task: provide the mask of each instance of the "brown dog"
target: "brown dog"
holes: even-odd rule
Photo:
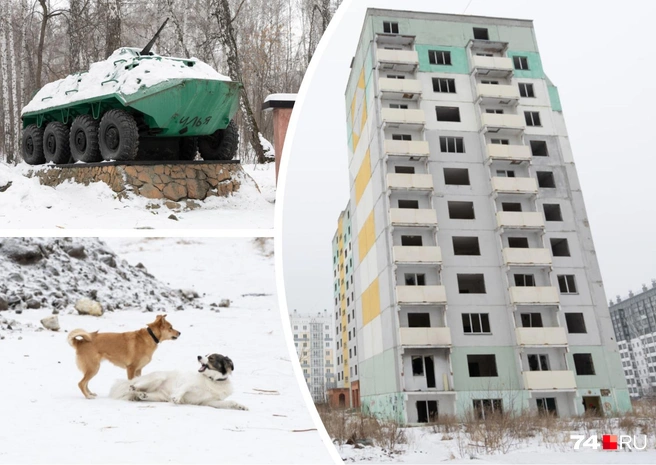
[[[77,365],[84,375],[78,386],[86,398],[93,398],[97,396],[88,389],[88,382],[98,373],[102,360],[106,359],[118,367],[127,369],[128,380],[141,375],[141,371],[150,361],[160,341],[177,339],[181,333],[173,328],[171,324],[165,319],[167,315],[158,315],[154,322],[137,331],[118,333],[98,333],[98,331],[90,333],[81,329],[74,329],[68,336],[68,343],[75,348],[77,355],[76,359]]]

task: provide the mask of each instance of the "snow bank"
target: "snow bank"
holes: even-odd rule
[[[29,103],[22,109],[22,114],[57,106],[69,104],[100,96],[107,96],[117,93],[129,95],[147,87],[173,79],[196,79],[230,81],[228,77],[220,74],[211,67],[196,58],[180,59],[159,56],[155,55],[142,57],[138,55],[139,49],[124,47],[117,50],[106,60],[92,64],[87,72],[76,73],[43,86]],[[192,66],[186,64],[191,62]]]
[[[232,229],[273,228],[274,207],[272,203],[275,196],[275,173],[272,168],[244,167],[245,171],[253,175],[262,186],[260,191],[250,176],[242,175],[236,179],[242,184],[237,192],[227,197],[212,197],[203,201],[194,201],[201,207],[193,210],[175,212],[175,219],[169,218],[174,212],[167,208],[164,200],[152,200],[129,193],[126,198],[119,198],[106,184],[99,182],[86,186],[72,182],[66,182],[54,188],[41,185],[37,178],[29,178],[24,175],[28,170],[43,169],[47,167],[33,167],[23,163],[17,166],[0,163],[0,224],[7,228],[165,228],[169,229],[186,228],[213,228]],[[2,188],[12,182],[3,193]]]

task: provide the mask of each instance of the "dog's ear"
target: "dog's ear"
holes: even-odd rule
[[[230,367],[231,371],[234,371],[234,364],[230,358],[229,357],[225,357],[225,361],[228,366]]]

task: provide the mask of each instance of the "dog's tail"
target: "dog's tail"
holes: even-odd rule
[[[135,380],[117,380],[111,388],[109,396],[114,399],[121,400],[135,400],[135,391],[130,390],[130,386]]]
[[[94,337],[97,332],[93,333],[90,333],[84,330],[80,329],[75,329],[69,333],[67,340],[72,347],[77,348],[79,344],[92,341]]]

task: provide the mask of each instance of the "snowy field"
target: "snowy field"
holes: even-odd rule
[[[90,330],[115,331],[137,330],[154,319],[155,313],[125,310],[105,313],[102,317],[81,316],[64,311],[59,315],[62,331],[37,331],[25,326],[21,331],[3,332],[4,339],[0,341],[0,370],[2,374],[0,412],[0,463],[333,463],[310,417],[293,373],[283,333],[276,297],[272,240],[234,239],[187,239],[107,239],[109,247],[133,265],[142,262],[152,274],[171,287],[196,290],[208,308],[168,312],[168,319],[181,334],[179,340],[162,342],[144,373],[160,370],[198,370],[196,356],[214,352],[230,356],[235,363],[233,400],[248,406],[249,411],[235,411],[161,403],[133,403],[109,399],[107,395],[114,380],[126,376],[124,371],[106,362],[89,386],[99,397],[93,400],[86,400],[76,386],[82,375],[75,366],[73,349],[67,344],[65,331],[80,327]],[[11,311],[1,312],[0,316],[37,326],[49,310],[25,310],[19,315]],[[210,310],[210,304],[226,298],[232,301],[232,305],[217,312]]]
[[[561,432],[562,441],[554,442],[538,436],[528,439],[522,443],[512,447],[508,453],[487,454],[477,453],[472,454],[466,443],[457,441],[454,434],[445,434],[433,432],[431,428],[426,427],[404,428],[408,443],[399,445],[397,453],[391,454],[379,447],[369,446],[359,448],[349,445],[336,446],[340,457],[347,463],[388,463],[435,464],[439,463],[460,464],[466,463],[485,464],[605,464],[656,464],[656,450],[654,450],[654,438],[650,438],[650,445],[645,451],[610,451],[583,449],[577,451],[573,449],[574,441],[568,441],[569,433]],[[602,432],[609,434],[621,434],[618,430]],[[584,434],[578,430],[577,434]]]
[[[275,167],[271,163],[260,166],[244,165],[244,171],[252,176],[255,182],[245,178],[238,192],[226,198],[214,197],[199,202],[203,208],[175,213],[178,221],[167,218],[174,212],[165,207],[153,210],[145,208],[148,204],[165,202],[132,195],[126,199],[118,199],[116,195],[106,184],[99,182],[88,186],[67,182],[55,188],[40,185],[38,179],[25,177],[23,173],[32,168],[24,163],[14,167],[0,162],[0,191],[11,182],[10,186],[0,193],[0,224],[5,228],[31,229],[36,228],[84,229],[97,228],[120,228],[124,229],[141,228],[191,229],[196,228],[245,229],[273,228],[275,189]]]

